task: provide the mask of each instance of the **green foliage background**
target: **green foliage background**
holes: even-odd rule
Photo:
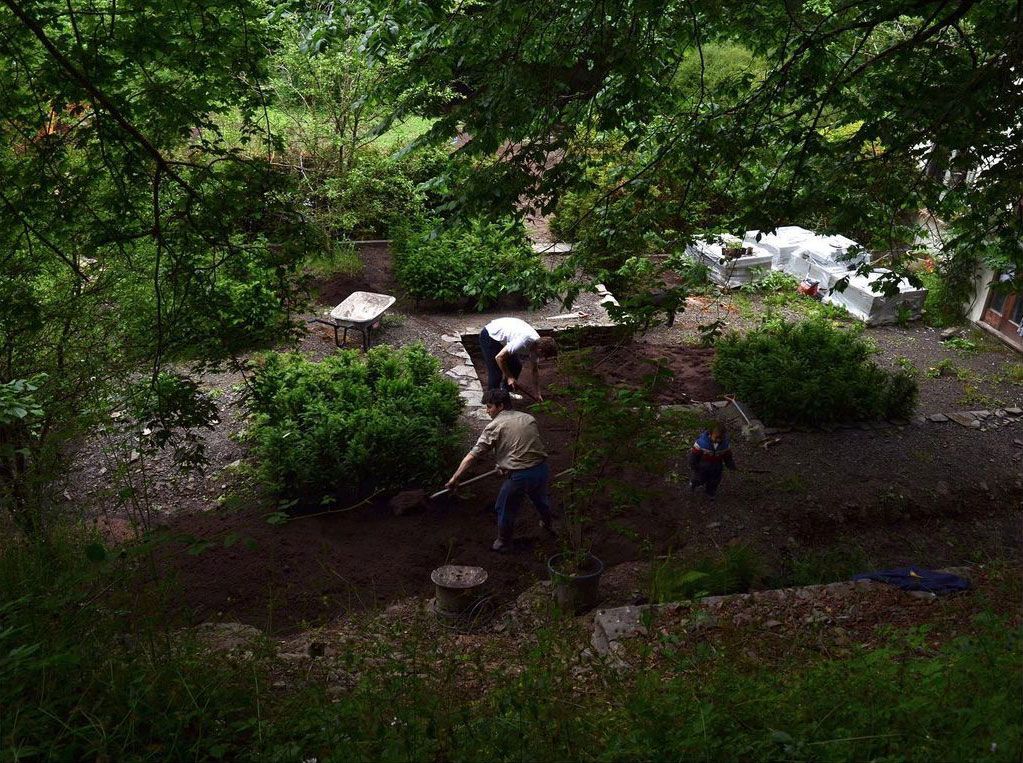
[[[562,275],[548,271],[531,248],[521,224],[510,217],[492,221],[482,218],[460,220],[445,228],[437,218],[427,218],[412,222],[399,230],[393,244],[396,277],[405,292],[417,299],[432,300],[455,306],[471,301],[481,311],[496,304],[503,296],[517,296],[537,308],[557,294]]]

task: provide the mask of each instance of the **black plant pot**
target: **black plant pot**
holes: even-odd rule
[[[556,601],[563,611],[579,614],[592,608],[599,601],[599,582],[604,569],[604,564],[600,559],[588,553],[581,557],[571,552],[562,552],[551,557],[547,564],[554,587]]]

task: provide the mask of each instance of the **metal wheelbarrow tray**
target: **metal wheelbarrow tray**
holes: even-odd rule
[[[394,296],[357,290],[331,310],[328,319],[315,318],[308,321],[320,323],[330,326],[334,329],[335,343],[339,348],[346,342],[348,330],[352,329],[361,333],[363,340],[363,350],[369,350],[371,330],[379,328],[382,315],[397,301]],[[343,335],[339,336],[339,329],[343,330]]]

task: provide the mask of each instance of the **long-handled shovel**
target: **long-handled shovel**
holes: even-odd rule
[[[389,500],[389,505],[393,513],[398,516],[404,515],[416,509],[426,507],[429,502],[451,492],[452,488],[445,488],[434,493],[428,495],[425,490],[418,489],[404,491],[399,493]],[[500,474],[500,470],[496,468],[489,471],[459,483],[458,488]]]
[[[456,487],[460,487],[465,486],[492,476],[499,475],[502,470],[495,468],[489,471],[472,478],[459,482]],[[428,496],[428,500],[433,500],[441,496],[451,492],[454,488],[444,488]]]
[[[540,397],[528,387],[520,382],[516,382],[515,386],[510,391],[520,393],[529,398],[534,402],[541,402]]]

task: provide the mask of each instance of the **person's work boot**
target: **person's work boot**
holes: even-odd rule
[[[498,537],[494,542],[491,547],[493,551],[500,553],[508,551],[511,547],[511,543],[502,539],[503,538]]]
[[[689,481],[689,488],[691,493],[695,493],[698,486],[697,482],[695,480],[691,479]]]

